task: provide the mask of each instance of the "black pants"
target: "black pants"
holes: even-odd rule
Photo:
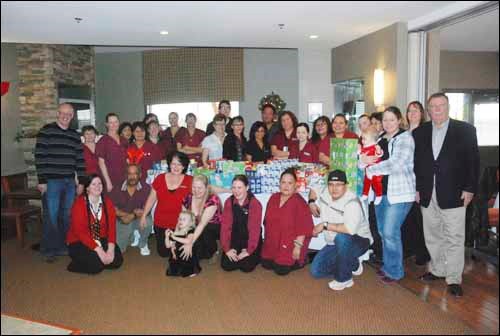
[[[82,243],[78,242],[69,245],[68,248],[71,261],[67,268],[70,272],[90,274],[97,274],[101,272],[105,269],[117,269],[123,264],[123,258],[118,245],[115,245],[115,256],[113,262],[107,265],[103,264],[96,252],[90,249]],[[108,240],[101,240],[102,246],[106,251],[108,247]]]
[[[201,273],[201,268],[199,264],[198,259],[195,254],[187,260],[183,260],[179,255],[176,260],[171,256],[169,260],[169,267],[167,268],[166,275],[169,276],[179,276],[186,277],[191,275]]]
[[[172,256],[171,255],[171,250],[166,247],[165,244],[165,231],[168,229],[160,228],[154,225],[154,229],[157,247],[157,251],[160,256],[164,258]]]
[[[293,266],[280,265],[275,263],[274,261],[270,260],[262,259],[261,262],[262,265],[265,269],[272,270],[278,275],[286,275],[288,274],[292,271],[300,269],[304,267],[304,265],[301,266],[297,261]]]
[[[375,211],[375,206],[373,202],[372,201],[369,205],[369,224],[371,233],[373,238],[373,242],[371,246],[370,247],[373,251],[373,257],[376,260],[382,261],[382,242],[377,226],[377,221]]]
[[[219,239],[220,229],[220,225],[212,224],[208,224],[204,229],[202,233],[197,240],[194,247],[198,251],[199,259],[210,259],[214,254],[217,250],[217,240]]]
[[[223,270],[228,271],[240,270],[247,273],[253,271],[260,262],[260,257],[261,243],[259,243],[258,247],[252,254],[240,261],[234,262],[229,259],[224,252],[221,259],[221,266]],[[237,251],[238,255],[241,251]]]
[[[402,227],[402,235],[403,253],[405,258],[415,255],[418,262],[423,263],[430,261],[430,256],[425,244],[425,241],[423,229],[423,220],[420,206],[415,201]]]

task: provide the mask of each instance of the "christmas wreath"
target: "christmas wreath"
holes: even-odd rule
[[[274,106],[278,114],[284,110],[286,106],[286,102],[284,100],[283,101],[279,95],[272,92],[271,94],[265,95],[265,96],[261,98],[259,105],[259,110],[262,111],[263,106],[267,104],[270,104]]]

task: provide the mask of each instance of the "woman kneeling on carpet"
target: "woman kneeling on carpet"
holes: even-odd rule
[[[240,270],[244,272],[249,272],[253,271],[260,261],[260,252],[262,243],[261,234],[261,229],[262,207],[260,203],[253,194],[248,192],[248,178],[244,175],[238,175],[234,177],[232,184],[232,196],[226,200],[222,216],[221,233],[221,245],[224,252],[221,261],[221,267],[226,271]]]
[[[99,273],[105,269],[117,269],[123,264],[123,258],[120,250],[116,243],[116,216],[114,207],[111,201],[102,195],[103,187],[101,178],[97,175],[93,173],[88,179],[85,184],[85,192],[75,200],[71,213],[71,224],[67,236],[68,248],[71,262],[66,269],[71,272],[91,274],[95,274]]]
[[[198,259],[197,251],[194,251],[191,257],[184,259],[177,256],[181,247],[185,244],[192,244],[196,227],[194,214],[190,211],[182,210],[179,216],[175,231],[172,231],[168,229],[165,232],[165,246],[170,249],[169,266],[166,272],[166,276],[173,276],[192,277],[198,274],[201,270]]]
[[[279,275],[285,275],[294,270],[304,267],[306,255],[314,226],[313,225],[312,217],[307,204],[302,196],[296,192],[297,186],[297,179],[294,168],[290,168],[283,172],[280,179],[280,192],[273,194],[269,200],[266,210],[265,219],[265,234],[262,252],[262,266],[267,269],[272,269]]]

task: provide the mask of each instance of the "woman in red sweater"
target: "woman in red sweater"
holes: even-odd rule
[[[120,250],[116,243],[116,216],[114,207],[111,201],[102,195],[103,187],[102,180],[96,173],[89,177],[85,184],[85,192],[75,200],[71,213],[71,222],[66,241],[68,245],[69,254],[71,258],[71,262],[66,269],[71,272],[93,274],[99,273],[105,269],[117,269],[123,264],[123,258]]]

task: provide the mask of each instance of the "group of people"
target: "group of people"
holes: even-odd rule
[[[91,125],[82,129],[83,146],[77,131],[68,128],[75,111],[70,104],[60,104],[56,122],[44,126],[38,135],[35,156],[40,191],[44,194],[46,215],[40,252],[51,262],[59,255],[70,255],[69,272],[98,273],[104,269],[121,267],[124,253],[129,246],[139,247],[142,255],[149,255],[148,238],[154,229],[158,255],[169,260],[166,272],[167,276],[193,276],[201,271],[199,259],[213,259],[218,253],[217,241],[221,241],[221,266],[225,271],[240,270],[250,272],[259,264],[282,276],[305,266],[310,239],[322,232],[327,245],[313,258],[310,270],[313,277],[331,277],[330,288],[340,290],[353,286],[352,276],[362,274],[362,261],[368,250],[379,241],[382,264],[377,273],[386,285],[404,278],[402,225],[413,226],[414,233],[410,239],[416,247],[417,258],[430,258],[429,271],[421,277],[425,282],[446,278],[451,295],[462,296],[461,277],[464,264],[465,209],[476,191],[479,166],[477,140],[474,127],[463,122],[450,119],[448,98],[442,92],[429,97],[427,104],[430,121],[425,122],[425,110],[418,101],[408,104],[405,123],[401,110],[391,105],[384,112],[361,116],[358,121],[360,136],[349,131],[346,117],[340,113],[332,119],[322,115],[313,124],[311,137],[308,123],[299,123],[293,112],[285,111],[277,116],[274,105],[268,104],[262,108],[262,120],[253,124],[247,142],[242,117],[230,118],[230,103],[224,100],[219,103],[219,112],[204,132],[196,128],[196,115],[186,115],[186,127],[179,127],[178,115],[174,112],[169,115],[170,128],[161,130],[156,116],[150,114],[141,122],[120,124],[118,116],[112,113],[106,116],[107,133],[95,144],[97,132]],[[359,139],[359,165],[365,169],[365,186],[362,199],[348,190],[346,174],[340,170],[329,172],[326,185],[322,190],[311,189],[308,200],[297,192],[297,177],[294,170],[287,170],[280,176],[280,191],[270,197],[265,210],[257,198],[249,190],[247,176],[239,175],[233,179],[230,197],[223,204],[205,176],[190,176],[186,173],[191,160],[207,167],[219,159],[262,162],[272,159],[298,158],[302,162],[330,164],[330,141],[331,137]],[[146,171],[163,158],[167,160],[169,172],[159,175],[150,186],[146,182]],[[371,188],[374,195],[369,209],[364,202]],[[313,225],[313,217],[319,218],[321,224]]]

